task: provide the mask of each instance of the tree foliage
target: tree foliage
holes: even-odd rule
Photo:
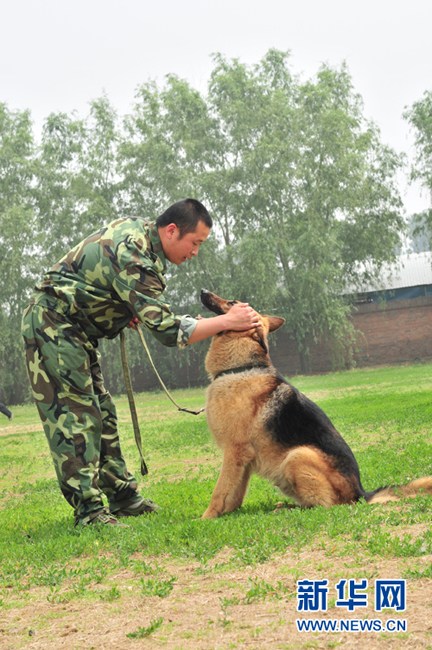
[[[348,72],[344,67],[339,71],[323,66],[315,80],[301,83],[290,74],[285,53],[270,51],[259,64],[251,67],[217,56],[205,103],[185,82],[170,77],[163,91],[147,86],[140,98],[143,103],[128,120],[138,127],[152,110],[159,127],[157,142],[170,156],[165,192],[175,199],[181,188],[190,189],[207,203],[216,217],[216,239],[194,267],[176,270],[176,299],[190,302],[190,287],[202,285],[248,300],[261,308],[282,312],[303,356],[306,370],[310,343],[328,336],[349,350],[351,342],[348,316],[350,308],[343,296],[348,287],[378,272],[382,261],[393,258],[403,225],[400,200],[394,179],[401,162],[395,153],[381,144],[377,129],[363,118],[361,99],[354,93]],[[132,160],[141,177],[150,178],[146,165],[153,167],[155,161],[142,152]]]
[[[413,128],[415,135],[415,139],[416,153],[411,173],[411,179],[419,181],[428,192],[432,199],[432,91],[430,90],[425,92],[422,98],[414,103],[412,107],[405,112],[404,116]],[[432,207],[429,208],[414,216],[414,236],[418,237],[425,233],[429,236],[429,243],[432,247]]]
[[[350,302],[345,296],[347,290],[378,271],[383,262],[393,258],[403,225],[396,175],[402,161],[396,153],[382,144],[377,128],[363,117],[363,106],[345,66],[337,70],[323,65],[314,79],[303,81],[291,73],[288,54],[271,49],[259,63],[251,66],[216,55],[206,94],[199,93],[184,80],[170,74],[161,86],[149,81],[139,87],[130,113],[121,121],[105,96],[92,102],[87,118],[55,113],[46,118],[40,144],[34,145],[28,113],[11,113],[3,106],[0,116],[2,198],[0,203],[2,270],[1,317],[6,320],[14,312],[16,337],[18,318],[39,269],[48,267],[81,238],[117,215],[138,214],[151,220],[173,201],[192,195],[209,207],[215,222],[214,232],[195,261],[172,269],[168,297],[177,311],[199,312],[198,296],[201,287],[251,302],[259,309],[278,313],[287,319],[287,329],[295,339],[307,370],[310,345],[325,338],[334,342],[335,355],[345,359],[351,350]],[[202,347],[196,345],[184,355],[157,349],[158,366],[178,379],[189,376],[191,383],[202,365]],[[104,342],[103,349],[107,353],[106,372],[115,389],[120,389],[117,351]],[[135,378],[142,378],[142,353],[129,341]],[[8,348],[6,343],[0,383],[7,384]]]
[[[37,272],[39,255],[34,243],[33,234],[35,225],[34,202],[34,183],[37,165],[35,158],[34,146],[30,116],[28,111],[10,111],[5,104],[0,104],[0,294],[0,387],[6,400],[13,396],[19,399],[27,392],[24,388],[27,382],[22,361],[22,345],[19,335],[22,308],[29,296],[29,288]]]

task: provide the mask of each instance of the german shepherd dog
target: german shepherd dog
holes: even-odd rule
[[[202,518],[214,518],[237,509],[242,504],[251,474],[256,473],[272,482],[285,494],[304,507],[350,504],[362,498],[369,503],[383,503],[414,495],[422,491],[432,494],[432,477],[419,478],[402,487],[393,486],[366,492],[361,484],[358,464],[350,448],[323,411],[281,376],[270,360],[267,335],[283,325],[284,319],[278,317],[261,315],[259,327],[246,331],[224,331],[213,337],[206,358],[205,364],[211,383],[207,391],[206,410],[208,424],[217,443],[223,451],[222,468],[209,505]],[[203,289],[201,296],[202,304],[216,314],[225,314],[236,301],[225,300]]]

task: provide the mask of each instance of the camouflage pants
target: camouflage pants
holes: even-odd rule
[[[68,502],[74,509],[76,520],[81,519],[103,507],[103,493],[111,503],[136,495],[137,485],[136,480],[127,470],[120,446],[115,405],[105,388],[99,362],[99,352],[78,325],[72,323],[61,313],[33,303],[24,312],[22,330],[25,343],[26,361],[33,394],[48,442],[61,491]]]

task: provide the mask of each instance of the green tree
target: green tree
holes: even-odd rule
[[[17,334],[20,330],[22,308],[29,296],[29,290],[34,281],[40,252],[35,245],[33,234],[35,225],[33,205],[33,188],[36,168],[31,119],[28,111],[10,111],[5,104],[0,104],[0,295],[0,385],[5,400],[15,402],[23,400],[28,394],[23,358],[21,338]]]
[[[40,232],[47,264],[51,265],[83,237],[116,217],[119,213],[120,194],[121,190],[117,164],[119,134],[116,114],[105,96],[90,103],[90,113],[86,119],[78,119],[62,113],[49,115],[44,125],[39,156],[39,169],[37,191]]]
[[[102,97],[91,102],[89,115],[84,123],[84,146],[80,152],[79,167],[79,173],[76,180],[75,192],[82,202],[83,208],[80,219],[84,226],[90,225],[92,230],[99,227],[103,223],[110,221],[121,215],[121,182],[118,151],[121,135],[117,114],[106,96]]]
[[[83,120],[74,118],[64,113],[52,114],[45,120],[38,155],[38,180],[36,189],[37,207],[37,235],[44,254],[41,269],[45,270],[60,258],[72,246],[82,238],[82,234],[89,231],[89,227],[85,227],[80,217],[84,208],[84,202],[78,190],[81,186],[79,179],[81,172],[81,162],[85,140],[85,129]]]
[[[242,270],[260,263],[260,272],[267,275],[265,281],[256,284],[260,293],[259,302],[265,305],[267,290],[277,277],[277,294],[273,294],[271,308],[280,305],[287,320],[287,327],[294,337],[302,357],[304,371],[309,369],[309,354],[311,345],[324,339],[333,341],[335,360],[349,359],[352,346],[352,332],[349,318],[351,306],[344,296],[349,286],[359,285],[364,278],[379,274],[380,265],[387,259],[392,259],[403,223],[400,212],[401,202],[396,188],[395,175],[400,163],[398,156],[380,143],[378,131],[363,118],[361,100],[353,91],[350,77],[344,67],[339,71],[323,66],[315,80],[296,85],[284,102],[280,102],[281,88],[267,93],[278,106],[276,113],[282,119],[274,120],[264,119],[262,133],[249,153],[247,177],[255,176],[258,193],[251,192],[249,201],[243,197],[244,212],[240,214],[242,227],[254,228],[264,246],[256,247],[256,235],[246,238]],[[281,66],[281,60],[272,58],[273,65]],[[279,80],[281,75],[272,75]]]
[[[409,110],[405,111],[404,117],[410,124],[414,130],[415,138],[416,153],[411,172],[411,178],[420,182],[428,192],[430,197],[432,197],[432,91],[426,91],[421,99],[415,102]],[[432,234],[432,207],[429,208],[420,213],[413,216],[414,232],[414,236],[420,236],[424,234],[428,236],[432,246],[431,232]]]
[[[351,351],[350,304],[343,294],[378,273],[382,262],[393,259],[403,224],[400,199],[396,186],[396,173],[401,163],[399,156],[381,143],[378,129],[364,118],[361,99],[354,91],[346,66],[336,71],[324,65],[313,80],[302,82],[290,73],[287,54],[271,49],[259,63],[250,67],[217,54],[206,97],[202,97],[184,81],[170,76],[162,90],[151,84],[141,87],[133,114],[127,119],[127,141],[123,146],[126,189],[130,188],[134,207],[140,204],[153,215],[164,203],[189,193],[200,198],[209,206],[215,219],[215,235],[193,264],[173,270],[175,290],[171,292],[176,304],[195,304],[201,285],[251,302],[259,308],[281,311],[302,355],[306,371],[311,344],[324,338],[333,340],[338,356]],[[160,195],[152,192],[153,185],[159,187]]]

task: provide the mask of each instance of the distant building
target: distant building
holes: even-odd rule
[[[404,362],[421,361],[432,359],[432,255],[431,251],[401,255],[395,265],[387,265],[384,269],[379,283],[363,287],[359,294],[353,319],[354,326],[361,333],[358,338],[358,350],[354,358],[359,366]]]
[[[352,317],[353,324],[358,333],[354,361],[357,366],[377,365],[432,360],[432,252],[421,252],[401,255],[395,264],[385,266],[378,281],[357,289],[355,305]],[[278,365],[285,374],[294,374],[302,371],[300,356],[293,340],[281,330],[278,339]],[[331,351],[325,341],[311,347],[310,372],[325,372],[334,369]]]
[[[396,300],[406,300],[424,296],[432,296],[432,251],[412,253],[400,256],[395,264],[388,264],[383,267],[381,277],[375,284],[363,285],[358,293],[358,301],[377,302]]]

